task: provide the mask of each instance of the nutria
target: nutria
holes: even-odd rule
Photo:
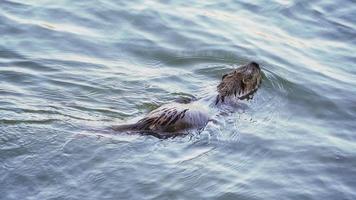
[[[260,66],[255,62],[250,62],[250,63],[243,65],[232,71],[224,75],[223,76],[221,81],[217,87],[217,91],[218,93],[210,105],[203,105],[207,102],[194,101],[189,103],[172,103],[164,105],[150,112],[143,118],[135,123],[129,124],[112,126],[112,130],[119,131],[140,132],[140,133],[153,135],[157,137],[165,137],[174,136],[182,133],[186,130],[193,129],[199,129],[204,128],[211,119],[209,109],[213,106],[215,107],[219,104],[224,104],[229,102],[247,99],[256,91],[261,83],[262,76]]]

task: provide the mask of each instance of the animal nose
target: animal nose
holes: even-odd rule
[[[259,64],[253,61],[248,64],[251,65],[259,69],[260,69],[260,68]]]

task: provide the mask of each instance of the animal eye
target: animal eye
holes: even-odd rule
[[[247,83],[251,82],[253,78],[251,77],[253,76],[246,76],[248,77],[244,77],[242,81],[242,82],[246,84]]]

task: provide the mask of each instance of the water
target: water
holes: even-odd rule
[[[226,1],[222,3],[207,1],[196,3],[180,1],[126,1],[104,0],[97,1],[77,0],[40,1],[0,0],[0,199],[225,199],[356,199],[356,88],[356,25],[355,20],[356,2],[352,0],[330,1],[288,1],[284,0],[264,1]],[[124,123],[174,99],[192,96],[201,98],[213,92],[222,75],[233,68],[252,60],[259,62],[264,70],[263,84],[252,101],[244,102],[243,110],[221,117],[219,124],[210,124],[199,134],[162,140],[149,136],[135,136],[108,134],[106,129],[109,125]]]

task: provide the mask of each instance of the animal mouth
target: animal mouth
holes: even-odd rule
[[[241,95],[243,96],[237,97],[237,98],[241,100],[248,100],[252,99],[254,93],[257,91],[260,84],[260,83],[255,87],[257,88],[255,88],[247,93],[248,94]]]

